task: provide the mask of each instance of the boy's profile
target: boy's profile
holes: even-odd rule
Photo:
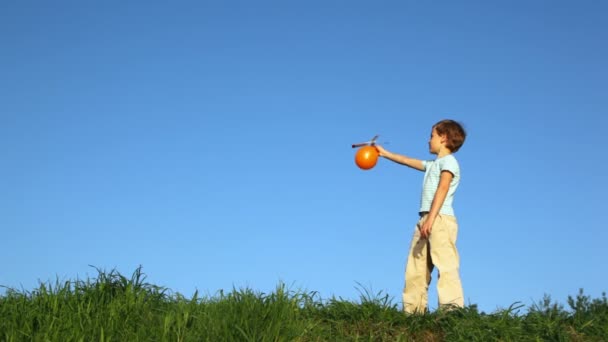
[[[410,246],[405,273],[405,286],[403,292],[403,308],[406,313],[423,312],[427,310],[429,285],[433,268],[437,267],[439,273],[437,288],[440,307],[451,306],[464,307],[464,297],[459,272],[459,257],[456,245],[458,226],[452,205],[455,192],[460,182],[460,170],[458,162],[453,154],[458,151],[463,144],[467,134],[458,122],[451,120],[442,120],[433,126],[428,144],[430,153],[436,155],[436,159],[425,161],[390,152],[376,144],[379,155],[394,162],[425,172],[418,219]]]

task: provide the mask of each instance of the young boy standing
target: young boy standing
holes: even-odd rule
[[[427,308],[429,287],[433,268],[437,267],[439,275],[437,286],[439,306],[464,307],[464,297],[459,272],[459,257],[456,245],[458,226],[452,205],[455,192],[460,182],[460,170],[458,162],[453,154],[459,150],[466,137],[466,133],[458,122],[451,120],[443,120],[433,126],[429,143],[430,153],[437,156],[435,160],[423,161],[387,151],[382,146],[376,145],[379,155],[394,162],[425,172],[418,220],[410,246],[405,275],[405,286],[403,292],[403,308],[406,313],[424,312]]]

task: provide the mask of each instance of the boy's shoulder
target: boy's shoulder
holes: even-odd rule
[[[440,158],[444,160],[444,162],[455,162],[457,163],[458,161],[456,157],[453,153],[450,153],[442,158]]]
[[[440,169],[443,170],[458,171],[460,167],[457,159],[453,154],[449,154],[447,155],[442,157],[435,160],[435,161],[439,166]]]
[[[451,163],[458,163],[458,161],[456,157],[455,157],[453,153],[441,157],[433,160],[428,160],[425,162],[430,163],[436,163],[440,164]]]
[[[431,160],[422,160],[423,166],[427,171],[431,166],[439,167],[439,170],[448,169],[459,169],[459,163],[453,153],[452,153],[445,156]]]

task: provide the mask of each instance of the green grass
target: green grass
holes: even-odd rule
[[[199,297],[197,292],[190,298],[171,293],[168,289],[147,283],[140,266],[129,279],[114,270],[109,272],[97,269],[99,275],[93,279],[39,284],[38,288],[31,291],[8,289],[0,298],[0,341],[288,341],[608,341],[608,301],[604,292],[601,298],[592,299],[581,291],[576,296],[567,298],[568,310],[547,296],[529,308],[516,303],[507,309],[488,314],[478,311],[474,305],[461,309],[414,315],[405,315],[388,295],[363,290],[358,301],[349,301],[334,297],[325,301],[316,292],[293,291],[280,283],[272,293],[262,293],[247,289],[233,289],[227,293],[221,291],[211,297]]]

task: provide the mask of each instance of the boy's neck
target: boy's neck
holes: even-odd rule
[[[441,158],[446,156],[452,153],[449,149],[445,148],[442,147],[437,154],[437,158]]]

